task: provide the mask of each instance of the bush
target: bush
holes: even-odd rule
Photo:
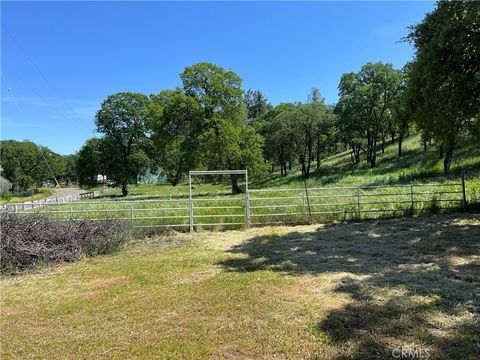
[[[5,191],[7,192],[2,193],[0,196],[1,199],[7,201],[7,202],[11,200],[12,196],[12,193],[9,191]]]
[[[87,220],[81,221],[71,221],[61,222],[38,214],[26,215],[1,214],[0,221],[2,236],[0,242],[0,272],[13,272],[46,263],[54,263],[77,260],[84,256],[93,256],[110,253],[116,250],[129,239],[130,232],[125,223],[114,220],[98,221]]]

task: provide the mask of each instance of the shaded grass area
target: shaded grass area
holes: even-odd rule
[[[178,234],[134,242],[118,254],[88,259],[32,274],[2,279],[1,317],[2,329],[0,336],[2,358],[162,358],[185,359],[212,358],[269,358],[342,359],[391,358],[392,349],[403,347],[427,350],[434,359],[477,359],[480,354],[478,313],[480,309],[480,219],[476,217],[435,215],[419,218],[407,218],[343,224],[288,227],[269,227],[221,233]]]

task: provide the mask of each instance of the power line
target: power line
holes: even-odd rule
[[[40,75],[47,84],[51,87],[58,98],[63,101],[63,102],[69,109],[73,113],[76,111],[71,107],[69,103],[61,94],[55,86],[47,77],[41,70],[40,68],[36,63],[31,57],[25,49],[15,38],[9,30],[2,24],[2,27],[16,45],[21,51],[26,59],[30,62],[35,69]],[[86,127],[85,123],[81,123],[82,125]]]
[[[59,183],[53,171],[44,154],[40,145],[38,149],[44,161],[47,166],[48,170],[51,174],[57,186],[58,186],[64,197],[66,197],[66,195],[63,189]],[[3,72],[0,72],[1,77],[6,85],[10,94],[12,95],[14,94]],[[17,102],[15,101],[16,106],[19,113],[21,112]]]
[[[20,76],[17,72],[12,69],[6,64],[4,64],[6,68],[20,80],[28,89],[46,105],[51,107],[59,116],[68,122],[75,128],[80,131],[91,136],[89,132],[85,130],[87,128],[80,128],[77,123],[73,122],[69,117],[68,114],[64,113],[54,105],[41,95],[34,90],[27,82],[27,81]],[[17,106],[18,108],[18,103]]]

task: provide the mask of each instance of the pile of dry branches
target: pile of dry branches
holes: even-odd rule
[[[92,256],[109,253],[119,248],[128,238],[130,233],[125,224],[115,220],[97,221],[86,220],[82,221],[57,221],[37,214],[27,215],[11,215],[7,217],[4,213],[0,218],[1,233],[0,246],[0,271],[14,271],[24,269],[40,263],[52,263],[76,260],[84,256]]]

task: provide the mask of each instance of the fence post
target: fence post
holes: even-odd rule
[[[304,187],[306,202],[308,208],[309,216],[309,222],[307,223],[311,224],[313,222],[312,217],[311,211],[309,198],[307,185],[306,183],[306,179],[304,179]]]
[[[246,227],[249,228],[250,226],[250,202],[248,184],[248,173],[246,173],[245,176],[245,212],[246,210],[245,217]]]
[[[190,228],[190,232],[193,232],[194,223],[193,220],[193,208],[192,193],[192,189],[191,174],[189,174],[189,214]]]
[[[360,220],[361,213],[360,212],[360,187],[357,187],[357,219]]]
[[[134,222],[134,204],[135,203],[131,202],[131,224],[133,228]]]
[[[413,186],[414,185],[410,184],[410,190],[411,206],[411,210],[413,216],[414,206],[414,201]]]
[[[461,174],[462,183],[462,187],[463,205],[462,209],[465,213],[466,210],[467,204],[466,192],[465,183],[465,174],[463,168]]]
[[[14,213],[17,213],[18,212],[17,208],[17,204],[15,204],[14,207]]]
[[[304,188],[302,195],[302,202],[303,208],[302,206],[304,222],[306,223],[307,222],[306,207],[306,191]]]

